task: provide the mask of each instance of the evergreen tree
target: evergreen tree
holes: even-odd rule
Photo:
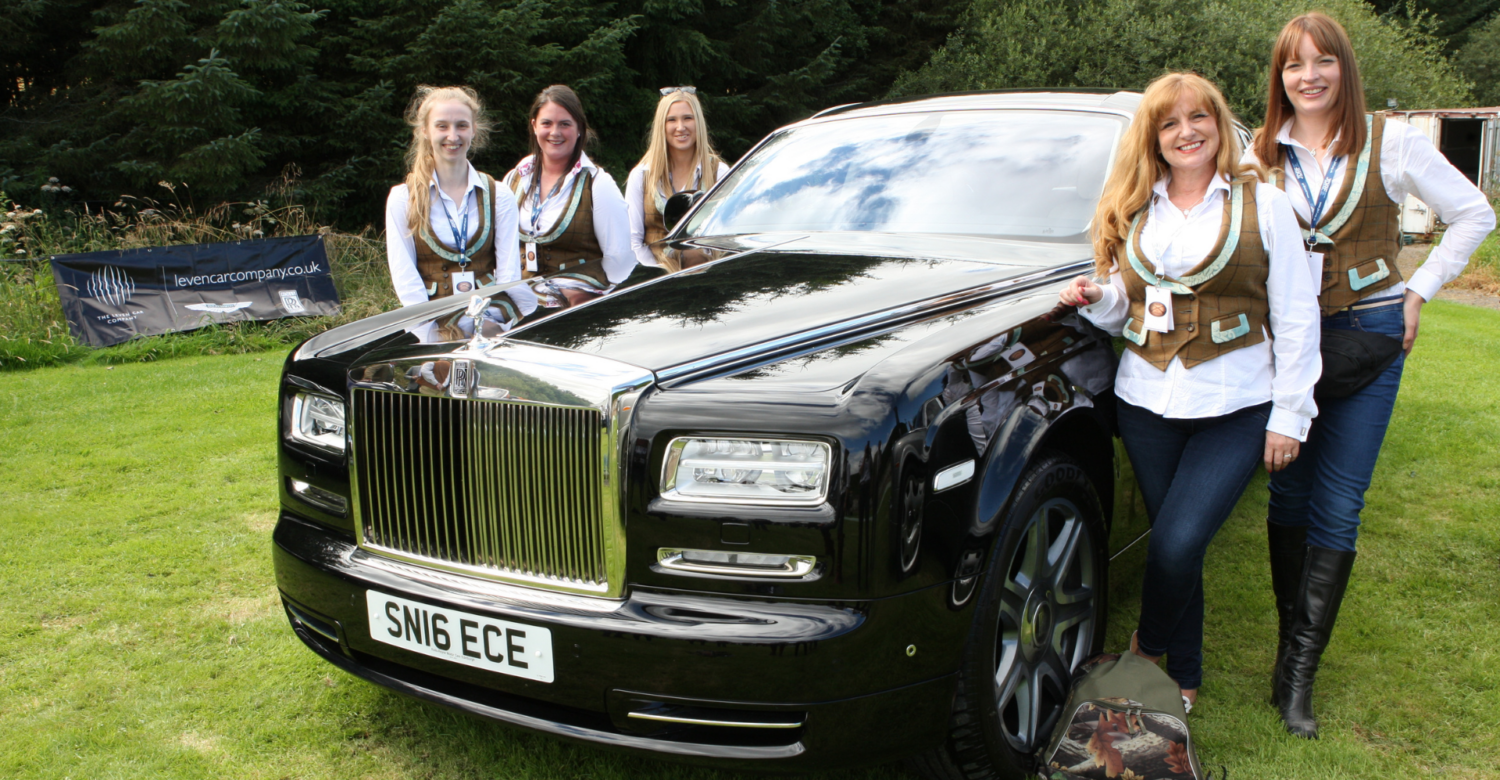
[[[25,202],[53,175],[73,187],[80,197],[107,205],[123,194],[161,196],[160,181],[199,204],[258,197],[285,172],[298,172],[291,198],[318,206],[321,216],[352,227],[379,220],[386,190],[402,177],[402,154],[410,136],[401,115],[418,84],[468,84],[480,91],[496,124],[492,146],[474,162],[499,176],[527,151],[527,110],[534,95],[550,83],[568,83],[578,91],[602,140],[594,157],[621,179],[641,153],[660,86],[697,85],[720,151],[732,160],[772,129],[836,103],[866,100],[883,93],[903,69],[919,66],[952,30],[968,0],[743,0],[325,0],[316,7],[291,0],[10,0],[0,10],[0,186]]]

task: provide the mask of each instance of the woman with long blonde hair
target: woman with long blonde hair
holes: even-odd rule
[[[391,189],[386,205],[386,240],[389,267],[396,292],[403,306],[455,294],[467,294],[486,284],[520,279],[519,251],[514,238],[517,227],[517,210],[513,199],[500,196],[495,179],[475,169],[468,159],[487,144],[491,126],[478,95],[469,87],[419,87],[404,117],[413,132],[406,156],[407,180]]]
[[[645,153],[628,177],[625,197],[630,219],[632,248],[640,264],[663,267],[670,272],[693,265],[698,258],[681,256],[674,250],[659,243],[668,232],[662,214],[667,197],[680,192],[709,190],[728,173],[728,168],[710,144],[706,120],[694,86],[664,87],[656,110]]]
[[[1284,194],[1259,180],[1258,172],[1243,163],[1231,112],[1214,84],[1192,73],[1170,73],[1150,83],[1123,141],[1094,218],[1096,279],[1077,277],[1060,296],[1098,326],[1127,340],[1116,381],[1119,427],[1153,525],[1147,556],[1140,617],[1130,650],[1154,662],[1166,655],[1168,674],[1179,683],[1187,709],[1192,709],[1202,677],[1203,555],[1260,464],[1274,472],[1295,456],[1316,411],[1311,392],[1319,373],[1316,291],[1292,210]]]
[[[1311,702],[1314,677],[1330,638],[1353,566],[1361,512],[1400,385],[1405,356],[1416,341],[1422,305],[1462,272],[1471,255],[1496,224],[1488,199],[1413,126],[1368,112],[1351,41],[1336,20],[1317,12],[1291,19],[1281,32],[1272,53],[1267,116],[1246,159],[1272,167],[1273,180],[1284,189],[1300,223],[1305,249],[1314,264],[1324,333],[1353,331],[1385,335],[1392,361],[1354,392],[1320,396],[1321,411],[1301,458],[1271,477],[1267,523],[1273,590],[1279,621],[1279,639],[1272,677],[1272,697],[1290,734],[1306,738],[1318,737]],[[1443,239],[1408,280],[1398,268],[1401,206],[1409,194],[1421,198],[1448,226]],[[1351,387],[1344,376],[1329,377]]]

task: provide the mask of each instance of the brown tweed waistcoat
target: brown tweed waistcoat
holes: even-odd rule
[[[1233,351],[1263,342],[1269,326],[1269,305],[1266,286],[1270,263],[1260,235],[1253,182],[1235,182],[1226,196],[1219,239],[1203,261],[1180,279],[1161,277],[1160,283],[1172,290],[1174,328],[1165,334],[1145,329],[1146,288],[1159,280],[1147,267],[1138,241],[1150,204],[1134,219],[1125,248],[1127,262],[1120,264],[1129,302],[1129,316],[1122,331],[1129,349],[1164,372],[1175,356],[1188,368]]]
[[[1366,116],[1368,128],[1365,145],[1359,154],[1346,160],[1347,169],[1337,198],[1327,209],[1327,215],[1316,236],[1317,242],[1312,251],[1324,253],[1319,303],[1325,317],[1376,292],[1393,286],[1403,279],[1395,261],[1400,249],[1400,205],[1391,200],[1382,182],[1380,153],[1386,119],[1384,113]],[[1278,161],[1282,167],[1273,171],[1273,182],[1284,191],[1287,187],[1286,152],[1283,147]],[[1312,236],[1311,227],[1299,214],[1298,219],[1305,237]]]
[[[603,267],[603,253],[594,230],[592,211],[592,173],[585,169],[575,177],[568,202],[554,224],[536,239],[537,271],[527,271],[526,246],[532,239],[525,231],[518,234],[524,279],[539,276],[574,279],[601,291],[611,286]],[[505,182],[516,198],[521,214],[521,222],[525,222],[530,211],[519,207],[525,202],[530,178],[524,180],[513,170]]]
[[[669,233],[664,224],[664,218],[657,206],[655,194],[649,185],[643,188],[643,213],[644,241],[662,268],[669,272],[680,271],[680,263],[677,257],[667,251],[665,244],[658,243]]]
[[[453,289],[451,274],[460,270],[473,272],[478,286],[493,281],[496,264],[493,231],[494,200],[497,195],[496,181],[481,172],[485,185],[479,200],[480,221],[466,249],[470,261],[465,268],[460,266],[457,251],[432,234],[429,222],[424,222],[414,243],[417,269],[428,290],[429,299],[451,296],[457,292]]]

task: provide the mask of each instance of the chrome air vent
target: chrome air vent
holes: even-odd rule
[[[358,367],[351,372],[351,461],[359,546],[371,553],[447,571],[550,590],[613,597],[621,595],[624,559],[621,435],[634,401],[652,378],[645,370],[576,353],[525,345],[503,344],[424,359],[407,359]]]

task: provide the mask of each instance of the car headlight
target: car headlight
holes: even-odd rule
[[[345,450],[345,407],[341,400],[297,391],[293,398],[289,435],[293,440],[322,450],[341,455]]]
[[[661,489],[663,497],[687,501],[805,505],[821,503],[826,499],[831,452],[830,446],[822,442],[763,439],[691,438],[676,438],[669,444],[664,466]]]

